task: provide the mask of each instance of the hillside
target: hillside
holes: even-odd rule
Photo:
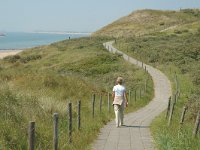
[[[184,10],[177,11],[173,11],[151,10],[139,10],[132,13],[127,16],[121,18],[106,26],[99,30],[94,33],[93,32],[93,36],[103,36],[122,37],[139,36],[141,35],[153,33],[158,32],[166,32],[169,30],[175,30],[180,29],[184,31],[186,29],[190,30],[192,32],[198,30],[200,22],[200,10],[198,9],[182,9]]]
[[[95,138],[98,133],[100,128],[110,120],[114,115],[110,101],[110,114],[108,110],[107,92],[111,92],[112,88],[118,75],[126,79],[126,85],[127,89],[132,91],[143,86],[148,77],[148,82],[147,93],[139,100],[128,107],[127,112],[135,110],[147,104],[153,95],[152,82],[145,72],[124,61],[122,57],[117,55],[111,54],[103,47],[103,43],[111,39],[103,38],[95,38],[89,37],[70,40],[66,40],[45,46],[37,47],[26,50],[19,54],[14,56],[9,56],[0,61],[0,144],[0,148],[17,150],[20,149],[27,149],[27,130],[29,121],[36,121],[36,149],[52,149],[52,124],[53,126],[52,114],[55,112],[59,113],[59,149],[67,149],[80,150],[89,149],[90,144]],[[68,134],[67,105],[70,100],[73,106],[73,135],[72,144],[68,144]],[[77,100],[81,100],[82,105],[81,110],[81,130],[77,130]],[[96,93],[95,112],[95,118],[92,118],[91,99],[93,93]],[[99,99],[101,93],[102,95],[102,113],[99,112]]]
[[[156,143],[157,148],[161,150],[166,149],[175,149],[179,150],[186,149],[191,149],[198,150],[200,146],[199,137],[199,131],[197,138],[192,138],[192,132],[197,115],[200,108],[200,76],[199,78],[200,70],[200,9],[185,9],[178,11],[143,10],[142,10],[131,13],[131,14],[116,21],[94,33],[93,36],[102,36],[100,35],[115,37],[115,42],[114,46],[120,50],[135,58],[153,66],[159,69],[163,72],[170,78],[173,89],[172,101],[175,103],[175,109],[170,127],[168,125],[168,120],[165,119],[166,112],[164,112],[157,118],[156,118],[151,127],[153,136]],[[180,125],[180,118],[184,105],[187,109],[184,124]],[[177,93],[179,93],[178,102],[175,102],[176,100]],[[175,76],[177,80],[177,83],[175,80]]]

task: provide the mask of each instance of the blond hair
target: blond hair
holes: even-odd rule
[[[116,81],[116,83],[121,85],[123,82],[123,78],[122,77],[118,77]]]

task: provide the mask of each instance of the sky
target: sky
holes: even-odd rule
[[[120,18],[120,17],[125,16],[132,12],[136,10],[145,9],[150,9],[173,10],[178,10],[181,8],[200,8],[200,0],[0,0],[0,32],[19,31],[27,32],[42,31],[66,31],[89,32],[93,32]]]

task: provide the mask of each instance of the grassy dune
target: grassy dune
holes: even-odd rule
[[[194,125],[197,113],[200,107],[200,84],[199,80],[200,66],[200,52],[199,45],[200,41],[199,38],[200,34],[198,33],[192,35],[175,36],[177,35],[167,36],[160,36],[149,38],[151,37],[140,37],[132,39],[118,39],[116,46],[121,49],[128,54],[156,67],[163,71],[170,79],[172,83],[173,87],[174,94],[176,90],[175,79],[174,77],[176,72],[177,75],[181,93],[178,102],[175,107],[175,112],[173,118],[172,124],[169,128],[167,125],[167,120],[165,120],[165,112],[159,117],[154,121],[152,128],[153,134],[157,145],[159,149],[181,149],[199,149],[200,144],[199,139],[199,135],[197,139],[192,138],[192,132]],[[188,108],[184,124],[181,130],[179,123],[183,106],[185,106]]]
[[[194,26],[199,23],[200,16],[199,14],[200,10],[198,9],[185,9],[177,11],[172,11],[154,10],[150,10],[146,9],[148,10],[141,10],[135,11],[127,16],[121,18],[97,31],[92,35],[95,36],[100,36],[98,35],[107,36],[112,36],[117,38],[120,37],[130,37],[135,36],[146,35],[157,32],[162,32],[170,30],[176,30],[178,33],[180,29],[184,31],[185,29],[190,30],[192,30],[186,26]],[[198,28],[192,28],[195,30],[199,28],[199,26],[196,27]]]
[[[200,70],[200,21],[199,23],[200,15],[200,9],[183,9],[178,11],[143,10],[137,11],[114,22],[94,33],[94,36],[99,35],[105,35],[117,38],[116,39],[115,47],[136,58],[161,70],[170,78],[174,94],[176,91],[175,76],[175,72],[178,78],[180,84],[180,96],[178,102],[175,106],[175,110],[171,126],[167,127],[167,120],[165,120],[165,112],[155,119],[152,125],[152,132],[158,149],[162,150],[175,149],[179,150],[188,149],[198,150],[200,146],[199,137],[199,132],[196,139],[192,137],[192,132],[197,114],[200,107],[200,76],[199,78]],[[185,122],[181,127],[179,123],[183,106],[187,106],[188,108],[186,115]]]
[[[36,149],[52,149],[52,115],[55,111],[59,113],[59,149],[90,149],[90,144],[95,138],[101,127],[114,117],[112,108],[110,114],[107,110],[107,97],[106,93],[111,91],[117,76],[121,76],[126,80],[125,84],[128,90],[134,90],[139,87],[144,85],[145,79],[149,78],[147,94],[140,101],[134,102],[128,107],[127,112],[135,110],[147,104],[153,95],[152,82],[148,75],[141,70],[126,62],[119,56],[108,53],[102,45],[103,42],[110,40],[109,38],[87,37],[89,38],[83,38],[63,41],[46,46],[38,47],[26,50],[18,55],[13,56],[9,56],[0,61],[0,145],[0,149],[27,149],[27,132],[28,122],[32,120],[36,122]],[[67,104],[70,100],[73,104],[73,140],[72,144],[68,144],[67,127],[68,123],[67,119]],[[77,112],[76,110],[77,100],[82,100],[82,111],[81,130],[77,131],[76,124]],[[92,118],[91,111],[91,97],[92,93],[96,93],[97,98],[96,103],[95,118]],[[99,113],[99,94],[103,93],[103,108],[101,116]]]
[[[200,77],[199,79],[200,69],[200,32],[197,31],[196,33],[182,33],[164,34],[154,33],[154,36],[145,36],[130,38],[122,38],[117,40],[116,47],[122,50],[130,55],[143,61],[146,63],[158,68],[164,72],[170,79],[173,86],[173,94],[176,90],[175,79],[175,72],[177,75],[181,93],[178,102],[175,107],[175,112],[173,118],[172,124],[169,128],[167,125],[167,120],[165,120],[165,112],[159,117],[154,121],[152,128],[154,138],[159,149],[163,150],[166,149],[176,149],[180,150],[185,149],[191,149],[198,150],[200,145],[199,137],[196,139],[192,138],[192,131],[198,111],[200,107]],[[180,131],[180,125],[179,123],[182,111],[183,106],[187,106],[188,108],[184,125],[182,125]]]

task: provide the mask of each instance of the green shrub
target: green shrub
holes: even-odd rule
[[[3,59],[6,61],[11,62],[9,63],[14,63],[18,61],[18,59],[19,61],[21,57],[19,56],[21,55],[15,55],[13,56],[7,56]]]
[[[174,30],[174,33],[178,34],[182,34],[182,31],[180,30],[176,30],[178,29]]]
[[[35,54],[37,55],[29,55],[21,58],[20,61],[20,62],[25,63],[29,63],[27,62],[32,61],[37,60],[43,58],[41,57],[43,56],[39,55]]]
[[[159,25],[161,26],[165,25],[165,22],[160,22]]]

